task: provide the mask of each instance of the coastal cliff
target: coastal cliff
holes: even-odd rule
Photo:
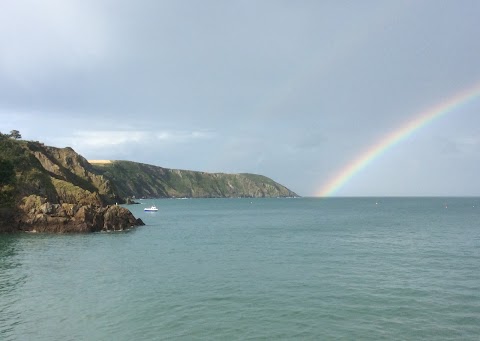
[[[21,141],[12,139],[5,135],[0,135],[0,232],[10,232],[21,231],[62,233],[122,230],[135,226],[144,225],[140,219],[136,219],[128,209],[112,204],[121,199],[116,193],[110,182],[101,175],[96,173],[85,159],[70,148],[58,148],[46,146],[39,142]]]
[[[175,198],[183,197],[194,198],[220,198],[243,197],[297,197],[298,195],[284,186],[264,176],[260,175],[243,173],[239,174],[211,173],[186,170],[170,169],[136,162],[126,161],[92,160],[93,169],[110,181],[115,187],[120,197],[150,198],[154,197]]]

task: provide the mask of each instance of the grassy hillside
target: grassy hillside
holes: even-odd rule
[[[93,168],[100,173],[114,185],[120,196],[125,197],[191,197],[195,198],[208,197],[284,197],[297,196],[294,192],[270,179],[264,176],[251,174],[236,174],[210,173],[194,171],[169,169],[151,165],[127,161],[111,161],[107,162],[93,162]]]
[[[15,197],[21,197],[27,195],[34,194],[48,198],[50,200],[56,200],[56,193],[50,177],[48,173],[41,165],[37,158],[32,154],[28,148],[28,142],[15,140],[10,138],[5,135],[0,135],[0,149],[1,173],[5,174],[6,171],[8,175],[4,175],[1,190],[5,197],[5,191],[8,187],[12,188],[12,195],[15,194]],[[9,203],[13,206],[15,200],[12,196]],[[2,207],[6,207],[4,202],[2,202]]]

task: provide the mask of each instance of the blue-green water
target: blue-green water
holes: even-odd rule
[[[148,225],[129,232],[82,235],[0,235],[0,340],[269,340],[277,339],[322,340],[338,339],[353,340],[478,340],[480,336],[480,198],[365,198],[303,199],[229,199],[149,200],[129,208]],[[143,212],[144,206],[157,204],[158,212]]]

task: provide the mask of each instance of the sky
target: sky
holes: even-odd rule
[[[425,111],[480,83],[480,2],[476,0],[366,1],[269,1],[51,0],[1,0],[0,5],[0,132],[7,133],[16,128],[26,140],[37,140],[56,147],[71,147],[88,159],[130,160],[164,167],[212,172],[264,174],[303,196],[315,196],[358,157]],[[480,196],[480,98],[473,96],[468,102],[427,123],[373,159],[338,186],[331,196]]]

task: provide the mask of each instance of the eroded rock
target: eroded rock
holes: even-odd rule
[[[23,205],[20,206],[20,213],[17,219],[16,223],[21,230],[28,231],[55,233],[81,233],[105,231],[122,231],[136,226],[145,225],[141,219],[136,219],[129,210],[121,206],[113,205],[104,207],[91,205],[61,204],[53,204],[31,196],[23,200]]]

